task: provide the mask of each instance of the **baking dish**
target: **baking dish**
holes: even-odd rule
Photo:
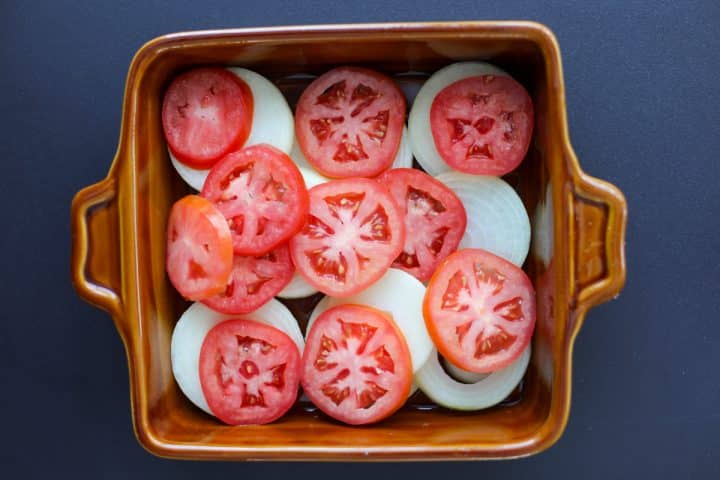
[[[132,416],[136,435],[143,446],[158,456],[180,458],[249,460],[437,460],[518,457],[538,452],[553,444],[561,436],[569,415],[573,342],[590,307],[618,295],[625,281],[624,240],[627,204],[618,188],[582,173],[569,141],[560,55],[555,38],[545,26],[530,22],[452,22],[306,26],[205,31],[168,35],[154,39],[141,48],[132,61],[126,83],[119,146],[106,179],[79,191],[72,202],[72,281],[81,297],[110,313],[126,348],[130,379]],[[163,90],[176,72],[191,65],[214,64],[242,65],[272,78],[292,103],[309,80],[301,74],[317,74],[339,64],[362,64],[394,75],[406,89],[420,85],[425,74],[459,60],[487,60],[507,70],[529,90],[536,108],[536,128],[528,156],[518,170],[505,177],[518,191],[533,222],[533,248],[525,266],[538,292],[538,317],[530,366],[520,388],[507,402],[486,411],[465,414],[439,409],[419,397],[380,425],[359,428],[336,424],[299,403],[286,417],[268,426],[226,427],[187,402],[172,378],[169,349],[172,327],[187,305],[174,290],[165,276],[165,223],[172,203],[189,191],[168,161],[159,115]],[[311,308],[311,300],[290,305],[302,317]]]

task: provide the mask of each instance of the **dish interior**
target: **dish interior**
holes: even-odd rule
[[[148,436],[167,445],[200,445],[261,451],[265,449],[283,449],[289,457],[301,451],[378,453],[439,449],[447,456],[462,456],[467,449],[482,456],[484,451],[522,452],[558,424],[549,420],[565,410],[568,333],[568,308],[568,290],[569,276],[567,254],[558,255],[554,252],[567,252],[565,218],[553,212],[567,212],[566,196],[555,191],[567,184],[569,165],[561,133],[561,103],[550,80],[548,52],[535,39],[515,34],[448,35],[439,32],[427,35],[300,35],[281,38],[218,38],[186,42],[180,49],[172,38],[147,48],[134,61],[126,98],[126,110],[134,104],[132,120],[124,119],[124,134],[131,138],[117,155],[120,178],[131,179],[132,188],[119,187],[121,206],[134,204],[135,214],[133,226],[121,225],[121,243],[134,245],[139,302],[135,306],[128,281],[123,286],[125,308],[137,311],[127,321],[138,323],[122,333],[128,345],[135,400],[136,428],[141,437]],[[393,76],[410,96],[430,73],[450,63],[466,60],[489,61],[506,70],[525,86],[534,100],[536,126],[529,153],[519,169],[504,177],[520,194],[533,224],[533,246],[524,267],[537,289],[538,315],[530,367],[519,388],[503,404],[481,412],[461,413],[438,408],[421,395],[414,395],[400,412],[378,425],[362,428],[345,426],[328,419],[307,404],[298,403],[287,416],[268,426],[228,427],[191,405],[174,382],[170,362],[170,342],[173,326],[188,305],[173,289],[165,274],[166,221],[172,202],[191,192],[170,165],[161,126],[160,111],[163,93],[172,78],[186,68],[203,65],[237,65],[254,70],[275,81],[292,106],[312,77],[338,65],[354,64],[373,68]],[[319,297],[286,302],[303,324]]]

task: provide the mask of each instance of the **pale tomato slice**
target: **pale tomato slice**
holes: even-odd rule
[[[170,281],[182,296],[190,300],[198,300],[210,297],[222,291],[227,283],[232,267],[232,242],[228,226],[224,217],[212,203],[199,196],[191,195],[178,200],[172,207],[168,222],[167,233],[167,249],[166,268]]]
[[[288,284],[293,276],[294,270],[287,245],[283,245],[258,257],[235,255],[233,262],[233,270],[229,281],[224,291],[219,294],[203,300],[204,304],[217,311],[229,314],[240,314],[252,312],[268,302]]]
[[[373,423],[388,417],[404,404],[412,384],[412,367],[408,348],[402,335],[388,315],[372,308],[355,305],[341,305],[325,311],[316,319],[307,335],[302,365],[302,385],[305,393],[312,402],[326,414],[342,422],[355,425]]]
[[[511,76],[481,75],[466,78],[452,83],[437,94],[430,109],[430,121],[432,133],[439,154],[452,168],[467,173],[500,176],[513,170],[520,164],[528,150],[534,123],[532,101],[527,91]]]
[[[467,221],[465,209],[462,202],[452,190],[439,181],[419,170],[408,168],[387,170],[376,179],[387,187],[404,215],[406,234],[403,250],[392,266],[404,270],[424,282],[430,278],[440,261],[456,250],[465,231]]]
[[[375,180],[359,178],[330,181],[310,189],[310,211],[307,222],[290,241],[291,255],[298,272],[312,285],[322,292],[334,296],[349,296],[367,287],[384,274],[401,251],[404,243],[405,231],[401,212],[387,190]]]
[[[276,420],[288,411],[297,398],[300,377],[301,359],[297,346],[289,336],[276,328],[256,321],[244,319],[233,319],[220,323],[208,332],[202,344],[199,360],[200,381],[205,398],[212,413],[225,423],[232,425],[264,424]]]
[[[162,122],[166,140],[171,151],[180,162],[195,168],[208,168],[227,153],[242,146],[248,137],[251,128],[253,115],[253,96],[247,84],[225,69],[214,67],[205,67],[191,70],[180,75],[173,80],[165,94],[162,109]]]
[[[372,70],[356,67],[340,67],[327,72],[315,80],[307,87],[298,100],[295,117],[295,129],[298,143],[307,160],[322,174],[329,177],[342,178],[358,176],[368,177],[375,176],[390,167],[399,149],[405,121],[406,101],[398,86],[388,77]]]
[[[476,249],[465,249],[452,254],[442,262],[428,284],[424,301],[423,311],[427,328],[441,354],[456,366],[472,372],[483,373],[491,372],[507,366],[521,354],[530,341],[536,321],[536,302],[534,289],[527,275],[517,266],[484,250]]]
[[[238,254],[247,255],[261,255],[270,251],[286,241],[302,226],[306,218],[308,207],[308,194],[300,171],[286,154],[270,145],[261,144],[248,147],[226,156],[213,167],[206,180],[201,195],[213,202],[227,219],[232,234],[234,251]]]

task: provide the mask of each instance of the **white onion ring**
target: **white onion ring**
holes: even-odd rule
[[[253,71],[237,67],[232,67],[227,69],[243,80],[251,90],[253,98],[253,113],[252,124],[249,136],[243,147],[264,143],[269,144],[288,154],[290,153],[294,140],[294,122],[292,112],[280,90],[268,79]],[[176,159],[168,149],[171,162],[183,180],[196,190],[200,191],[210,170],[195,169],[184,164]]]
[[[467,225],[465,233],[458,248],[480,248],[502,257],[518,266],[522,266],[528,253],[530,242],[530,222],[522,201],[513,188],[499,177],[473,175],[453,171],[441,174],[437,178],[455,192],[462,201],[467,213]]]
[[[413,153],[418,162],[425,171],[432,176],[436,176],[443,172],[452,171],[451,167],[442,159],[436,147],[430,124],[430,112],[432,104],[437,94],[448,86],[460,80],[470,77],[485,75],[509,76],[508,73],[493,65],[480,62],[462,62],[449,65],[439,70],[429,77],[418,92],[416,96],[408,117],[409,141]]]
[[[488,408],[504,400],[515,388],[523,377],[530,359],[531,348],[530,344],[515,361],[503,369],[493,372],[478,382],[471,384],[461,383],[455,380],[447,374],[441,365],[436,351],[434,351],[425,365],[415,375],[415,381],[423,392],[432,400],[439,405],[456,410],[476,410]]]
[[[441,361],[443,367],[452,378],[460,382],[468,384],[476,383],[489,375],[490,374],[472,372],[462,369],[444,358]]]
[[[229,315],[217,312],[199,302],[193,303],[182,315],[175,326],[172,336],[171,345],[171,359],[173,375],[181,390],[191,402],[204,411],[212,415],[202,390],[199,373],[199,362],[201,347],[208,332],[216,325],[226,320],[233,319],[251,319],[274,327],[286,333],[296,344],[301,354],[304,349],[304,339],[297,323],[291,312],[282,303],[272,298],[268,303],[251,313],[240,315]]]

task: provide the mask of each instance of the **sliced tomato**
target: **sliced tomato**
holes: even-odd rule
[[[401,251],[404,243],[405,231],[401,212],[387,190],[375,180],[360,178],[333,180],[310,189],[310,212],[306,224],[290,241],[291,254],[297,270],[307,281],[321,292],[335,296],[349,296],[367,287],[383,275]]]
[[[207,169],[227,153],[242,146],[248,138],[252,126],[253,110],[253,97],[250,89],[246,83],[230,72],[222,68],[207,67],[191,70],[175,78],[165,93],[162,109],[162,121],[166,140],[171,150],[177,159],[188,166]]]
[[[166,268],[170,281],[182,296],[190,300],[200,300],[221,292],[227,283],[232,269],[232,242],[228,225],[224,217],[212,203],[199,196],[189,195],[176,202],[172,207],[168,222],[168,230]]]
[[[210,410],[220,420],[231,425],[265,424],[274,421],[286,413],[294,403],[298,394],[301,364],[301,357],[297,346],[289,336],[276,328],[256,321],[244,319],[232,319],[218,324],[208,332],[201,347],[199,361],[199,373],[202,390]]]
[[[307,335],[302,364],[302,385],[305,393],[314,404],[328,415],[345,423],[356,425],[377,422],[389,416],[402,406],[410,391],[413,371],[408,348],[402,335],[387,314],[371,308],[355,305],[341,305],[325,311],[316,319]]]
[[[408,168],[400,168],[386,171],[377,178],[380,183],[387,187],[404,215],[405,229],[407,233],[403,249],[392,266],[406,271],[422,281],[427,281],[435,270],[440,261],[456,250],[465,230],[467,220],[464,206],[455,193],[441,182],[419,170]]]
[[[397,85],[388,77],[372,70],[355,67],[340,67],[327,72],[312,82],[301,95],[296,108],[295,127],[298,143],[308,161],[324,175],[331,177],[375,176],[390,167],[399,148],[405,119],[406,105],[405,98]]]
[[[509,172],[520,164],[528,150],[534,124],[532,100],[526,90],[510,76],[484,75],[465,78],[449,85],[438,93],[433,101],[430,112],[430,124],[436,147],[441,157],[454,169],[468,173],[499,176]]]
[[[521,354],[530,341],[536,321],[536,307],[535,292],[527,275],[515,265],[486,251],[478,249],[465,249],[452,254],[442,262],[428,284],[423,307],[425,321],[429,332],[438,349],[445,358],[460,368],[477,373],[488,373],[505,367]]]
[[[291,280],[294,272],[294,268],[287,245],[283,245],[259,257],[235,255],[233,262],[233,271],[225,289],[222,293],[203,300],[204,304],[217,311],[229,314],[242,314],[252,312],[266,303],[284,288]]]
[[[238,254],[247,255],[261,255],[270,251],[284,242],[301,228],[306,218],[308,207],[308,195],[301,173],[289,157],[281,151],[267,144],[258,144],[227,155],[212,168],[205,182],[201,195],[213,202],[228,220],[233,240],[234,251]]]

